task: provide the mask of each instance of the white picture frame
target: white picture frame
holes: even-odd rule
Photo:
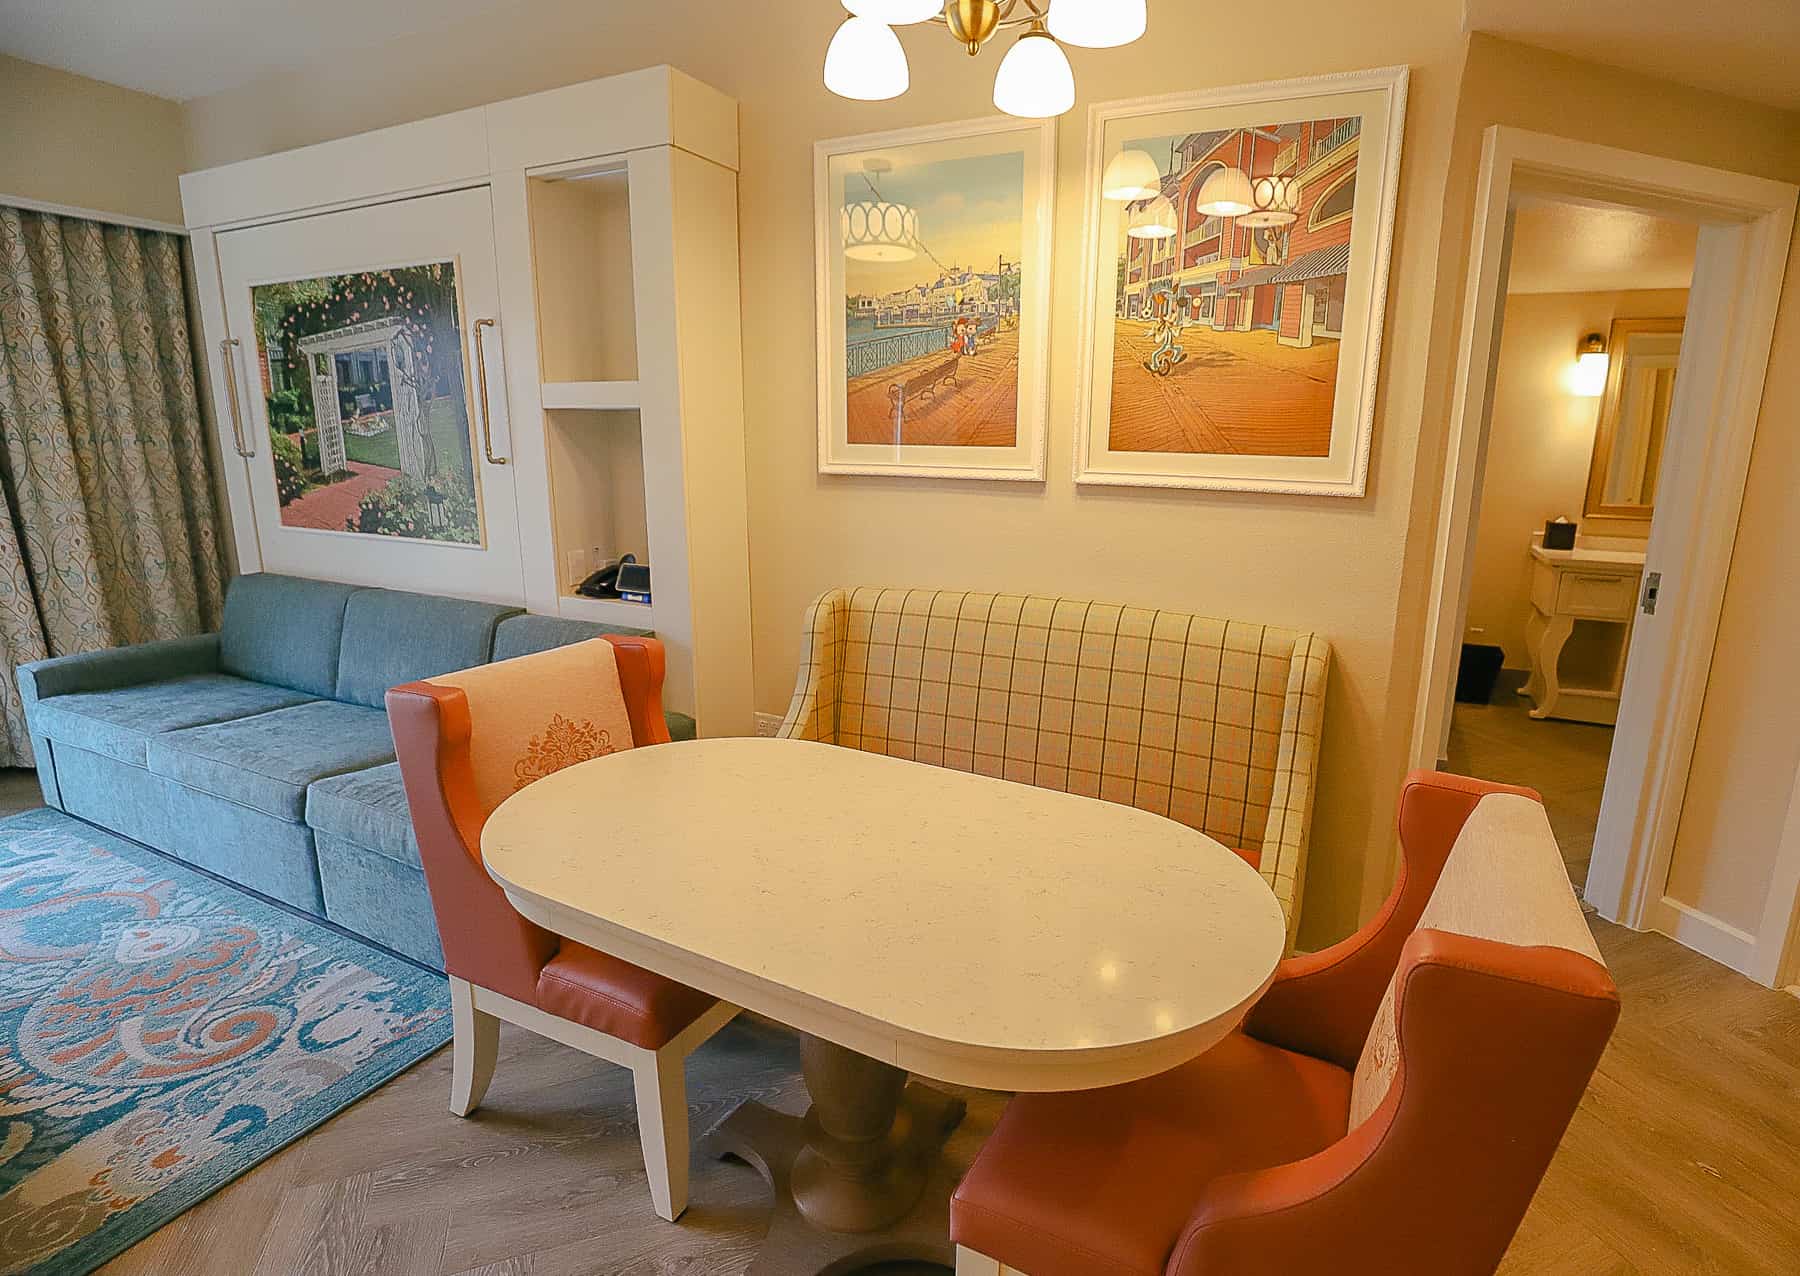
[[[1020,481],[1045,480],[1048,403],[1050,282],[1052,273],[1056,157],[1055,122],[998,117],[819,141],[814,156],[818,465],[820,473]],[[853,291],[845,247],[847,203],[873,204],[885,176],[889,193],[932,181],[933,202],[916,209],[914,242],[926,250],[891,270],[856,269],[856,278],[912,277],[923,312],[913,324],[899,319],[914,310],[893,300],[904,290],[868,284],[868,291]],[[934,244],[934,213],[959,207],[956,180],[940,176],[993,156],[1004,175],[981,174],[974,196],[1012,181],[1007,159],[1018,157],[1018,229],[985,236],[972,216],[952,223],[955,233]],[[850,376],[849,313],[866,306],[858,318],[858,377]],[[995,386],[1014,409],[1011,435],[992,407]],[[996,253],[992,271],[960,257],[986,248]],[[1005,380],[1016,380],[1016,394],[1005,396]]]
[[[1409,73],[1401,66],[1095,104],[1089,110],[1074,472],[1078,484],[1362,497],[1366,491]],[[1142,279],[1122,224],[1140,204],[1103,199],[1102,178],[1114,156],[1127,147],[1151,150],[1172,205],[1175,232],[1164,248],[1144,250]],[[1280,232],[1198,212],[1199,188],[1210,171],[1228,165],[1252,179],[1282,176],[1293,181],[1279,206],[1296,215]],[[1341,208],[1345,184],[1353,187],[1347,212]]]

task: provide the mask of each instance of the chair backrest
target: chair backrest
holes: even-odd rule
[[[631,748],[633,737],[613,644],[595,639],[426,679],[432,686],[458,688],[466,699],[470,723],[467,754],[477,795],[484,817],[512,794],[533,782],[573,764]]]
[[[534,1002],[537,973],[558,949],[558,938],[520,917],[482,867],[479,836],[488,816],[511,793],[566,766],[627,748],[669,740],[660,699],[665,657],[660,642],[649,637],[606,635],[600,638],[392,688],[385,699],[408,802],[449,973],[517,999]]]
[[[790,734],[1133,805],[1194,827],[1258,862],[1273,811],[1300,825],[1292,838],[1274,839],[1287,862],[1257,864],[1287,906],[1294,898],[1310,813],[1311,783],[1294,781],[1314,772],[1330,648],[1317,634],[1077,599],[865,587],[821,596],[808,615],[805,659],[817,674],[808,695],[806,671],[789,716]],[[1293,746],[1283,757],[1284,732]]]
[[[1416,925],[1415,933],[1429,931],[1478,939],[1519,949],[1557,949],[1572,962],[1605,966],[1576,898],[1541,802],[1514,793],[1492,793],[1480,798],[1461,827]],[[1404,956],[1379,1004],[1355,1072],[1349,1125],[1354,1129],[1383,1104],[1401,1066],[1397,1000],[1406,965]]]

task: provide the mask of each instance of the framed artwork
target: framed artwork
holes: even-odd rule
[[[819,465],[821,472],[1021,480],[1043,480],[1048,376],[1047,343],[1055,153],[1053,123],[1002,118],[820,142],[815,149]]]
[[[481,545],[484,539],[460,329],[456,261],[440,261],[260,284],[250,288],[281,525],[321,531]]]
[[[1365,491],[1399,165],[1407,74],[1401,67],[1095,105],[1090,112],[1087,236],[1075,471],[1079,483],[1361,496]]]

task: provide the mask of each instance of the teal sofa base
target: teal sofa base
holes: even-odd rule
[[[193,789],[139,767],[64,744],[52,744],[62,810],[316,916],[325,916],[311,829]]]
[[[379,943],[434,969],[443,969],[443,952],[423,871],[402,864],[380,852],[341,837],[322,832],[314,834],[324,897],[324,916],[336,924],[357,933],[375,938]]]

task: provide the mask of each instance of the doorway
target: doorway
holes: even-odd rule
[[[1654,483],[1654,513],[1620,646],[1616,717],[1603,768],[1584,897],[1603,917],[1639,929],[1657,929],[1768,984],[1780,965],[1790,909],[1752,935],[1684,909],[1664,892],[1728,573],[1794,215],[1794,186],[1497,125],[1484,138],[1419,694],[1412,733],[1414,765],[1437,766],[1451,744],[1453,694],[1468,616],[1507,308],[1507,286],[1518,211],[1547,202],[1684,223],[1694,229],[1693,276]],[[1595,581],[1558,582],[1550,611],[1601,612],[1620,624],[1622,587]]]
[[[1509,212],[1511,236],[1481,484],[1475,508],[1457,685],[1443,761],[1452,772],[1531,787],[1541,793],[1576,891],[1585,888],[1641,585],[1696,252],[1697,226],[1691,222],[1516,192]]]

